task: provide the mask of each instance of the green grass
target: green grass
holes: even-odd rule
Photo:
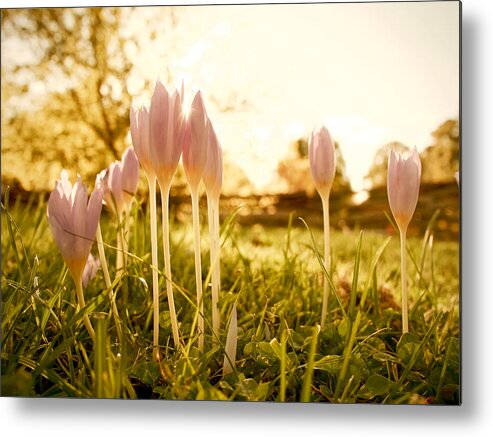
[[[459,243],[431,241],[433,222],[424,244],[422,239],[408,239],[408,280],[410,295],[410,334],[401,335],[399,246],[398,235],[391,238],[371,231],[332,232],[332,293],[329,300],[329,318],[323,329],[319,331],[324,275],[317,252],[323,253],[321,230],[308,228],[295,216],[284,228],[240,227],[231,216],[221,228],[221,345],[212,347],[210,286],[205,286],[206,345],[204,355],[197,348],[195,292],[192,223],[171,223],[171,257],[176,309],[185,346],[178,351],[173,347],[164,278],[160,276],[160,326],[161,364],[152,360],[152,310],[149,227],[145,210],[136,205],[133,212],[127,273],[113,283],[121,318],[125,318],[123,339],[120,343],[101,270],[85,290],[88,312],[96,329],[96,343],[91,340],[82,321],[83,312],[76,312],[75,288],[51,235],[46,217],[46,202],[33,196],[28,204],[2,205],[2,349],[1,356],[2,396],[97,397],[248,400],[255,401],[308,401],[384,403],[460,403],[459,375]],[[235,371],[223,379],[222,370],[227,323],[235,301],[238,309],[238,342]],[[104,210],[102,224],[111,276],[114,280],[116,221]],[[204,280],[209,271],[208,234],[204,220],[207,211],[202,211],[202,256]],[[163,262],[160,248],[160,268]]]

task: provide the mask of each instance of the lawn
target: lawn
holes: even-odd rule
[[[282,227],[240,226],[232,215],[221,222],[221,338],[217,344],[212,343],[208,238],[206,211],[202,211],[202,253],[206,331],[204,354],[198,350],[192,222],[171,222],[171,261],[179,328],[184,344],[180,349],[173,346],[164,275],[160,274],[160,330],[161,362],[152,360],[152,303],[149,228],[146,207],[134,205],[128,238],[129,250],[126,273],[115,278],[117,223],[108,211],[103,212],[101,225],[117,303],[124,330],[119,337],[101,270],[85,289],[87,308],[78,312],[74,286],[48,228],[45,201],[33,195],[27,203],[2,204],[2,341],[1,368],[2,396],[91,397],[246,400],[253,401],[304,401],[350,403],[460,403],[459,242],[433,240],[433,220],[425,236],[408,239],[408,284],[410,296],[410,333],[401,335],[399,234],[387,235],[369,230],[331,233],[332,270],[327,273],[332,283],[327,323],[320,329],[324,273],[318,253],[323,253],[323,232],[294,216]],[[223,376],[224,348],[231,309],[236,302],[238,320],[236,363],[233,373]],[[96,342],[91,340],[81,318],[88,312],[96,329]],[[162,248],[158,249],[162,271]]]

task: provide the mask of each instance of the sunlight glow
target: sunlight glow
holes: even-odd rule
[[[180,41],[175,53],[161,69],[168,68],[174,79],[185,78],[185,106],[189,104],[196,90],[202,89],[209,115],[215,124],[221,124],[221,142],[227,157],[241,167],[258,191],[274,189],[279,161],[293,154],[291,143],[299,138],[308,138],[313,127],[324,122],[340,146],[352,187],[356,191],[363,189],[363,181],[378,149],[389,141],[400,141],[410,146],[416,144],[420,151],[431,143],[430,132],[448,117],[456,117],[458,113],[458,28],[452,24],[457,14],[457,6],[427,2],[425,6],[382,4],[374,3],[361,7],[351,4],[208,8],[201,9],[183,8],[182,33],[177,34],[175,41]],[[142,65],[142,72],[148,74],[153,70],[144,67],[155,63],[156,56],[151,56]],[[151,49],[156,54],[166,51],[166,46],[159,42]],[[375,28],[368,17],[387,23],[384,27]],[[296,29],[296,38],[277,37],[290,34]],[[441,30],[443,38],[436,39],[437,27]],[[248,102],[245,108],[238,106],[238,101]],[[421,23],[417,32],[415,22]]]
[[[346,170],[352,184],[352,188],[356,191],[363,189],[363,180],[373,159],[375,151],[379,146],[383,145],[386,141],[390,141],[387,128],[380,126],[363,116],[359,115],[345,116],[328,116],[325,120],[325,125],[329,130],[334,140],[341,143],[343,155],[346,160]],[[354,156],[349,151],[349,146],[357,151],[357,159],[350,159]]]
[[[180,67],[185,69],[191,67],[199,61],[207,50],[211,47],[210,43],[206,41],[199,41],[192,46],[186,55],[179,62]]]

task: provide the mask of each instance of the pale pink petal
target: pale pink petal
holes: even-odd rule
[[[208,148],[206,165],[204,169],[203,178],[204,184],[209,195],[213,196],[214,199],[218,198],[220,194],[222,182],[222,150],[216,134],[211,122],[209,119],[207,123],[208,135]]]
[[[87,214],[87,189],[83,184],[80,176],[78,176],[77,182],[74,186],[73,198],[72,211],[72,223],[71,230],[76,235],[84,237],[85,229],[85,218]]]
[[[158,81],[155,88],[151,101],[151,106],[149,112],[150,153],[157,178],[162,186],[170,183],[176,171],[179,161],[181,153],[181,145],[178,141],[180,138],[180,131],[181,103],[179,95],[176,91],[171,96],[167,91],[163,84]]]
[[[86,264],[83,271],[82,278],[82,283],[84,288],[86,288],[88,284],[91,280],[95,278],[96,274],[99,269],[101,264],[99,259],[95,258],[94,257],[90,252],[86,263]]]
[[[173,124],[173,144],[172,151],[173,149],[172,162],[174,163],[178,163],[181,156],[182,150],[183,137],[184,123],[184,115],[182,107],[182,100],[179,95],[177,91],[175,91],[172,97],[173,116],[172,120]]]
[[[324,126],[318,130],[314,130],[311,135],[309,141],[309,158],[311,174],[315,185],[320,195],[325,198],[329,196],[335,175],[335,150],[334,143],[327,128]]]
[[[416,147],[412,154],[406,158],[392,149],[389,156],[387,184],[387,189],[389,204],[391,210],[399,228],[403,232],[406,230],[413,215],[418,201],[421,172],[421,164]]]
[[[67,199],[63,197],[61,197],[59,192],[55,190],[50,195],[48,202],[48,220],[55,240],[63,257],[71,253],[72,239],[69,232],[71,224],[71,210],[70,205]]]
[[[388,165],[387,184],[387,189],[389,204],[392,211],[397,208],[398,195],[396,195],[397,191],[397,186],[398,182],[397,177],[398,172],[397,169],[397,163],[398,163],[396,155],[394,149],[392,149],[389,155]]]
[[[61,177],[60,180],[56,182],[57,187],[63,194],[66,198],[70,198],[70,195],[72,191],[72,185],[68,177],[68,173],[64,168],[61,173]]]
[[[122,158],[122,185],[123,193],[125,200],[127,204],[132,201],[132,198],[136,193],[139,180],[139,162],[135,153],[134,148],[130,146],[125,151]]]
[[[96,188],[91,195],[88,203],[87,210],[86,222],[85,233],[87,237],[92,241],[94,240],[99,222],[101,213],[102,205],[103,194],[101,188]]]
[[[183,153],[183,164],[187,178],[192,189],[197,190],[200,182],[207,158],[207,147],[208,143],[207,128],[207,115],[200,90],[195,96],[191,106],[189,117],[190,141],[185,141]]]
[[[165,184],[170,183],[178,165],[179,157],[175,160],[174,146],[173,142],[174,119],[172,99],[163,84],[158,81],[152,96],[149,114],[150,148],[150,154],[157,177],[161,184]]]
[[[130,120],[132,141],[136,155],[145,172],[149,178],[153,178],[155,173],[153,167],[150,155],[149,134],[149,109],[146,105],[139,108],[132,106],[130,114]]]
[[[119,215],[123,210],[123,205],[124,201],[123,197],[122,176],[122,166],[120,161],[116,161],[110,165],[109,170],[109,185],[111,193],[111,203],[113,207],[116,211]]]

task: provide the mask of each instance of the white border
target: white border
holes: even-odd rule
[[[152,432],[156,435],[238,436],[271,435],[287,436],[336,435],[386,436],[419,435],[488,435],[487,429],[493,429],[492,332],[490,327],[493,289],[491,282],[492,257],[488,248],[493,246],[491,231],[493,220],[491,213],[493,198],[491,187],[493,152],[491,103],[493,99],[491,80],[493,76],[491,49],[493,45],[490,2],[482,0],[463,0],[462,55],[462,139],[463,155],[461,180],[462,184],[463,230],[462,238],[463,348],[463,405],[459,407],[427,407],[308,405],[295,405],[204,402],[59,400],[55,399],[0,399],[0,434],[5,435],[50,435],[84,436],[89,434],[109,432],[115,436],[137,436]],[[0,7],[64,6],[95,5],[96,1],[36,1],[3,0]],[[198,2],[127,1],[104,1],[97,5],[174,4],[189,4]]]

